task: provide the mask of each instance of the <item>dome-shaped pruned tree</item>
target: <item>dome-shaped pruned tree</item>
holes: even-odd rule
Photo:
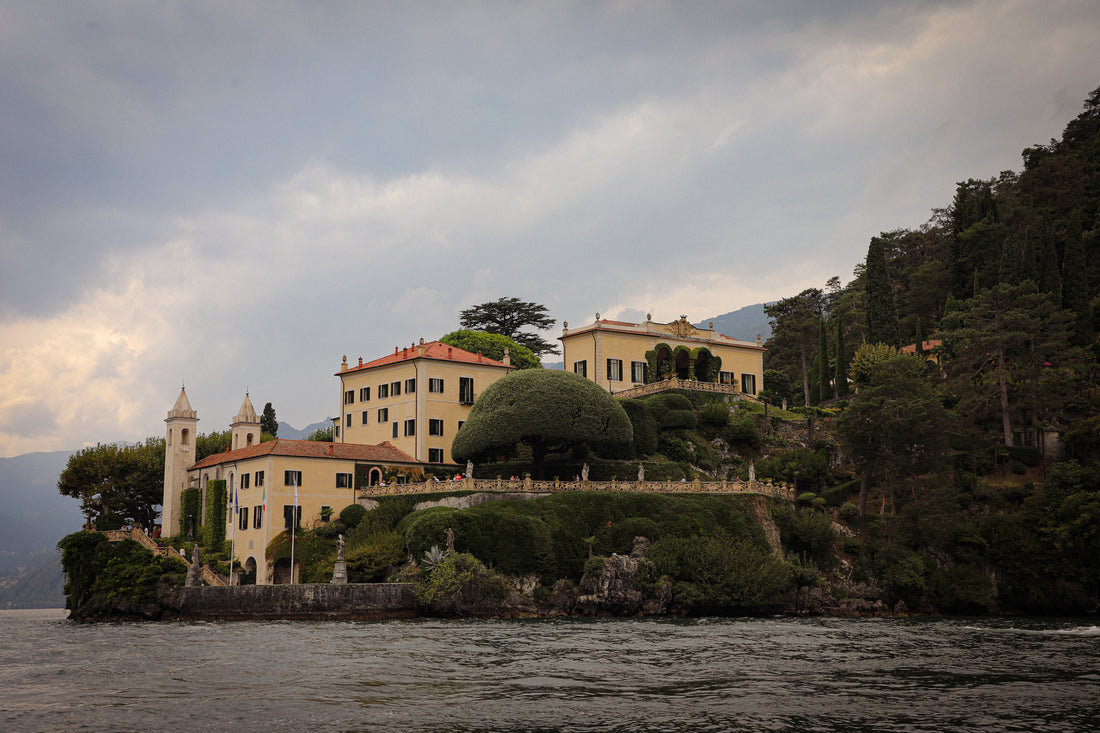
[[[452,454],[457,461],[474,460],[509,451],[519,442],[531,446],[536,478],[542,478],[544,459],[548,453],[567,450],[580,444],[621,449],[631,444],[632,428],[628,416],[617,400],[593,382],[571,372],[541,369],[515,371],[501,378],[485,389],[473,406],[467,419],[453,441]]]

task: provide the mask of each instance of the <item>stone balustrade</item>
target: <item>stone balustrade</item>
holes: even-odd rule
[[[733,480],[729,481],[703,481],[698,478],[691,482],[681,481],[565,481],[556,479],[552,481],[536,481],[529,478],[521,479],[465,479],[460,480],[397,484],[382,486],[360,487],[359,498],[436,493],[452,491],[476,491],[502,493],[557,493],[573,491],[599,491],[617,493],[690,494],[750,494],[768,496],[780,499],[795,500],[794,487],[784,483]]]
[[[663,380],[622,390],[612,393],[617,398],[639,398],[675,389],[720,394],[730,396],[737,400],[745,399],[760,402],[755,396],[740,391],[736,385],[673,378]]]

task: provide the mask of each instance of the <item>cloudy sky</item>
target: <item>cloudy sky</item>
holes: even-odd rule
[[[921,224],[951,199],[955,181],[1019,169],[1022,148],[1056,138],[1100,80],[1100,6],[1093,0],[914,2],[416,2],[92,2],[0,0],[0,457],[158,435],[183,382],[206,431],[226,428],[248,388],[258,409],[271,400],[280,418],[299,428],[338,412],[340,358],[372,358],[455,329],[461,308],[507,295],[544,303],[554,318],[580,325],[595,316],[702,319],[796,293],[838,275],[847,282],[873,234]]]

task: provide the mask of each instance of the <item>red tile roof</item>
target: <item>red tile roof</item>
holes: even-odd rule
[[[407,463],[420,464],[416,459],[395,447],[387,441],[376,445],[325,442],[317,441],[276,439],[235,450],[210,455],[192,465],[190,469],[199,469],[264,456],[278,456],[345,460],[372,461],[390,463]]]
[[[424,356],[419,356],[420,344],[395,350],[393,354],[359,365],[351,366],[346,370],[336,373],[336,377],[351,372],[408,361],[419,358],[502,367],[508,367],[503,362],[488,358],[479,353],[475,354],[439,341],[434,341],[423,344]]]

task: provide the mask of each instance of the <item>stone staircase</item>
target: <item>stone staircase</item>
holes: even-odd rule
[[[178,555],[178,551],[174,548],[159,543],[137,527],[130,530],[108,530],[103,532],[112,543],[128,539],[133,540],[156,555],[165,556],[178,556],[186,563],[186,558]],[[229,581],[227,577],[217,572],[205,564],[202,569],[202,575],[204,582],[211,586],[229,586]]]

